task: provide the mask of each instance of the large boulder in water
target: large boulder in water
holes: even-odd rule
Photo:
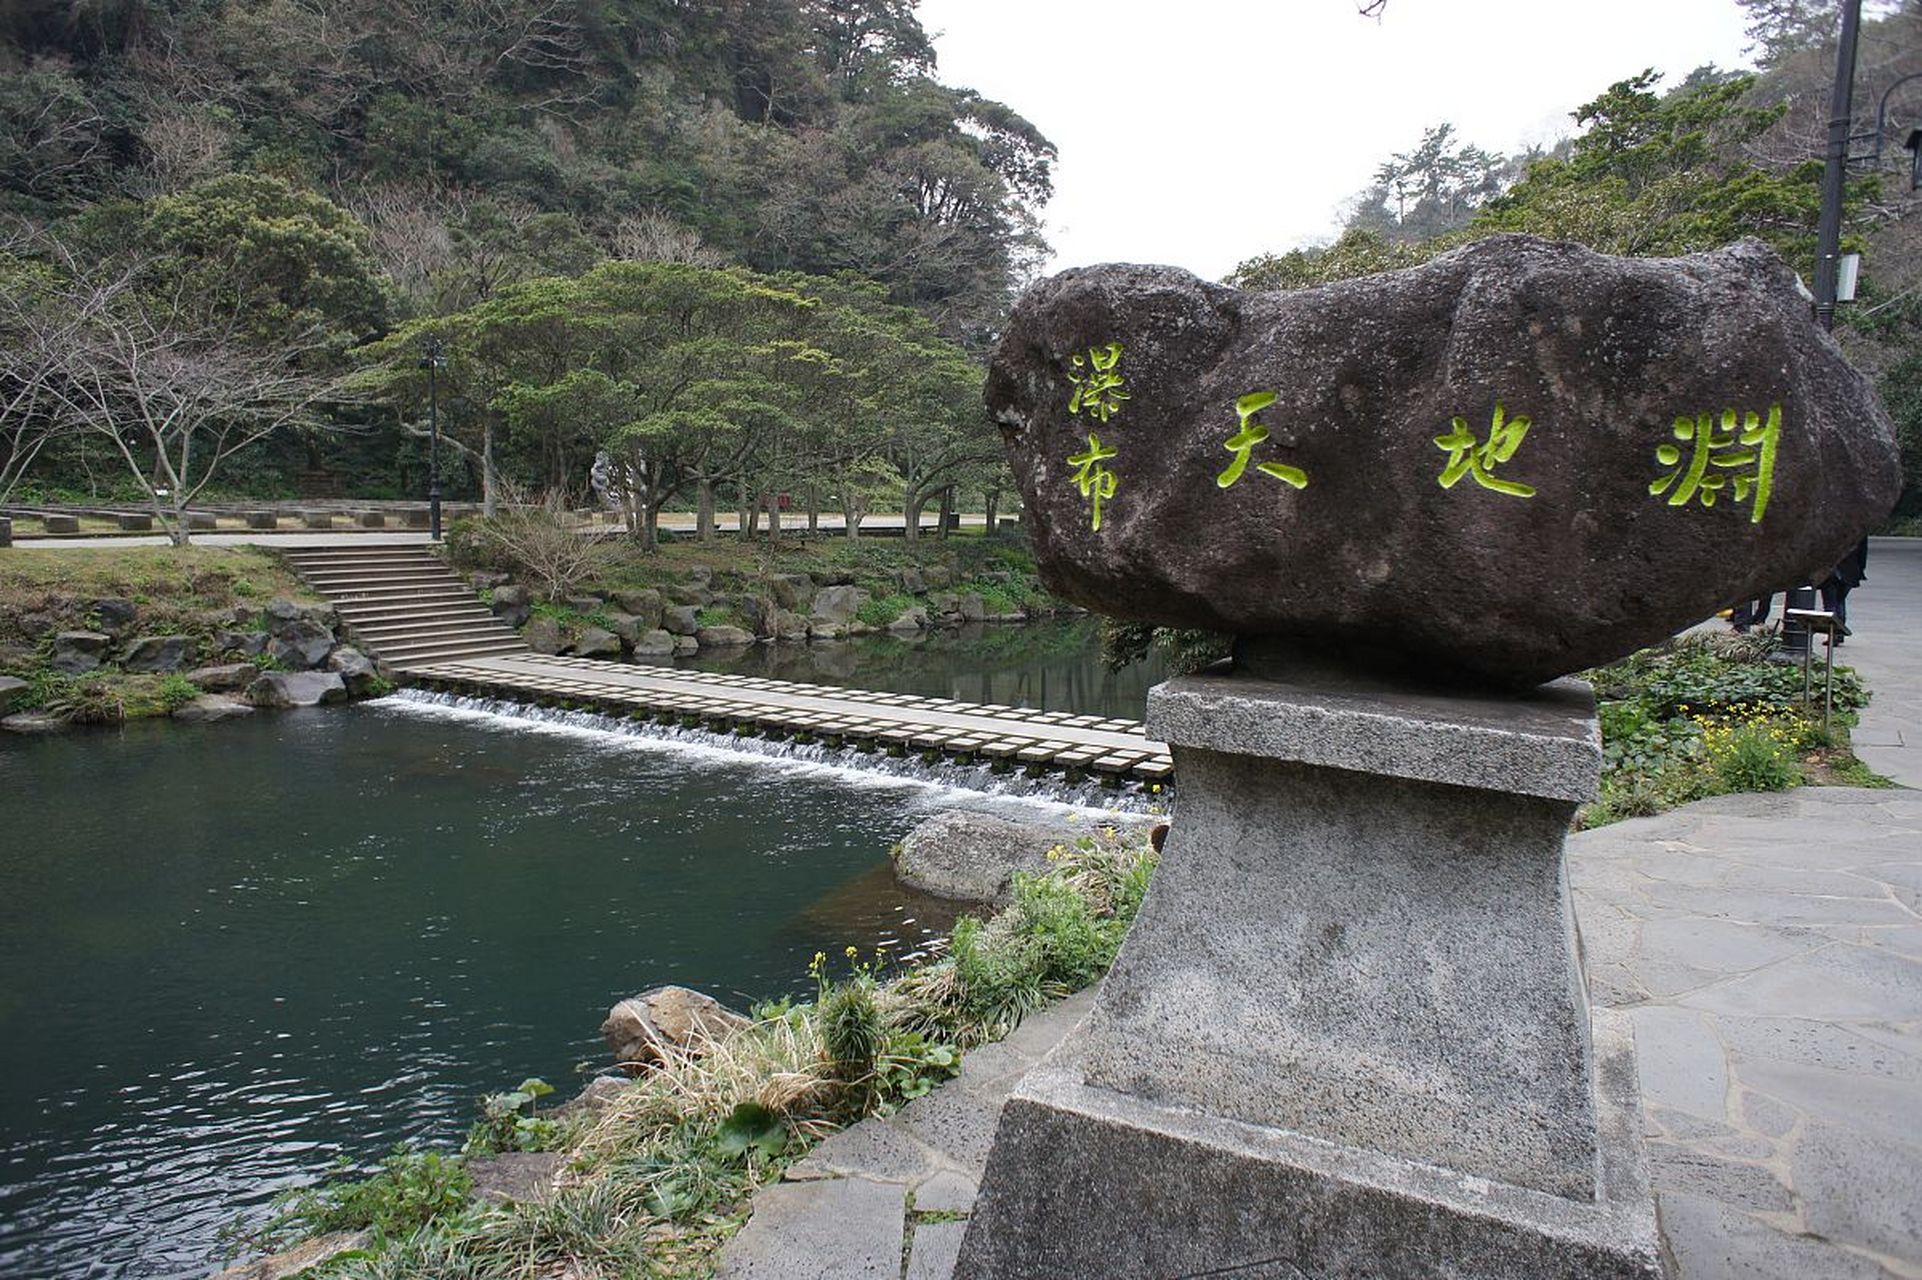
[[[1823,571],[1889,511],[1900,482],[1893,428],[1866,380],[1815,325],[1787,267],[1759,242],[1680,259],[1622,259],[1523,236],[1499,236],[1455,250],[1417,268],[1291,293],[1241,293],[1169,268],[1115,265],[1070,271],[1036,285],[1020,300],[993,360],[985,397],[1006,435],[1045,582],[1070,600],[1121,619],[1302,641],[1427,671],[1520,686],[1607,661],[1698,621],[1720,607]]]

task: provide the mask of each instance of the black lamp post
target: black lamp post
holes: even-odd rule
[[[1851,136],[1853,84],[1859,33],[1861,0],[1844,0],[1828,133],[1817,236],[1815,307],[1817,321],[1825,330],[1832,330],[1837,302],[1840,227]]]
[[[446,367],[447,359],[442,344],[437,336],[428,336],[417,366],[427,370],[430,396],[430,445],[429,512],[430,540],[438,542],[442,537],[441,496],[438,445],[439,439],[437,405],[437,370]]]

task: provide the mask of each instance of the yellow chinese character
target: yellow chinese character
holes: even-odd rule
[[[1086,452],[1068,457],[1067,461],[1077,469],[1072,478],[1084,499],[1092,498],[1092,529],[1097,532],[1101,527],[1102,502],[1114,496],[1118,482],[1115,472],[1099,464],[1117,455],[1118,449],[1113,446],[1104,446],[1096,433],[1090,432],[1087,438],[1089,447]]]
[[[1271,439],[1268,428],[1253,421],[1255,415],[1278,400],[1277,393],[1264,391],[1246,394],[1236,401],[1236,410],[1240,420],[1238,431],[1223,446],[1236,455],[1227,468],[1217,476],[1217,485],[1224,489],[1233,486],[1244,474],[1254,447]],[[1277,463],[1257,463],[1257,470],[1299,489],[1304,488],[1308,482],[1307,474],[1300,469]]]
[[[1674,439],[1692,446],[1687,467],[1682,466],[1683,450],[1676,444],[1666,442],[1656,448],[1657,463],[1673,470],[1649,484],[1650,495],[1659,496],[1673,488],[1667,499],[1668,506],[1682,506],[1697,497],[1703,507],[1712,507],[1729,478],[1716,472],[1742,470],[1747,473],[1733,476],[1733,499],[1739,503],[1752,499],[1750,523],[1760,523],[1768,505],[1781,426],[1780,402],[1771,406],[1765,421],[1759,413],[1725,409],[1720,416],[1719,431],[1713,412],[1676,418],[1673,428]]]
[[[1073,355],[1068,379],[1077,386],[1069,403],[1069,412],[1073,414],[1084,410],[1101,422],[1106,423],[1129,397],[1125,390],[1125,380],[1115,370],[1123,350],[1121,343],[1110,343],[1104,348],[1090,348],[1086,353]]]
[[[1505,407],[1498,401],[1495,407],[1490,434],[1486,442],[1478,442],[1464,418],[1453,417],[1451,433],[1435,438],[1436,446],[1449,452],[1450,457],[1437,480],[1442,488],[1449,489],[1465,475],[1471,475],[1483,487],[1513,496],[1526,498],[1535,495],[1535,489],[1527,484],[1500,479],[1492,474],[1494,468],[1510,459],[1522,443],[1532,424],[1531,417],[1519,415],[1505,421]]]

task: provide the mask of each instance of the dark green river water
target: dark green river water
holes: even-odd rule
[[[814,951],[890,943],[906,951],[949,925],[946,911],[893,885],[884,850],[918,819],[942,806],[1016,804],[919,781],[394,700],[348,708],[267,715],[207,728],[160,724],[0,742],[0,1278],[203,1276],[217,1260],[213,1233],[238,1213],[257,1217],[276,1190],[317,1177],[338,1154],[367,1161],[403,1139],[457,1143],[481,1094],[538,1074],[571,1092],[576,1065],[606,1060],[597,1025],[612,1001],[670,980],[706,989],[736,1004],[803,988]],[[774,675],[1136,716],[1147,675],[1106,676],[1091,663],[1085,628],[1014,628],[983,642],[816,650],[813,668],[781,654]]]

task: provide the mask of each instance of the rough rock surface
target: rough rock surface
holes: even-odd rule
[[[329,672],[270,672],[262,675],[249,686],[246,692],[247,699],[257,707],[283,708],[308,707],[347,701],[348,691],[341,675]]]
[[[750,632],[738,627],[721,625],[700,627],[696,634],[699,646],[704,649],[747,646],[755,643],[755,636]]]
[[[175,635],[142,637],[130,643],[121,661],[123,668],[129,672],[155,674],[175,673],[183,670],[198,657],[198,641],[190,636]]]
[[[256,665],[249,663],[234,663],[197,668],[186,673],[186,678],[203,691],[216,693],[233,692],[245,689],[261,673]]]
[[[526,624],[522,632],[522,638],[532,652],[539,654],[552,655],[560,653],[565,643],[558,621],[547,617],[533,617]]]
[[[861,607],[870,597],[866,590],[850,585],[826,587],[816,594],[812,603],[811,616],[813,620],[826,623],[844,625],[855,619]]]
[[[290,1250],[229,1268],[214,1275],[210,1280],[290,1280],[342,1253],[364,1247],[370,1239],[370,1233],[366,1231],[328,1233],[308,1240]]]
[[[894,861],[895,877],[907,886],[939,897],[974,902],[1005,904],[1010,899],[1012,876],[1017,871],[1041,873],[1049,869],[1048,851],[1090,833],[1093,823],[1042,820],[1019,822],[972,810],[944,810],[922,821],[904,838]],[[1145,826],[1145,820],[1114,815],[1104,817],[1099,825]]]
[[[571,653],[585,657],[620,658],[622,651],[621,638],[613,632],[603,628],[590,626],[583,629],[571,644]]]
[[[659,628],[663,605],[661,593],[653,589],[638,589],[613,592],[613,599],[620,609],[643,620],[643,630]]]
[[[266,651],[281,665],[300,670],[308,670],[322,666],[335,644],[334,633],[315,619],[299,618],[271,623]]]
[[[650,658],[667,657],[676,652],[676,637],[664,630],[654,629],[639,633],[632,646],[633,655],[637,658],[645,657]]]
[[[171,714],[172,718],[183,722],[212,723],[253,714],[254,708],[242,700],[226,695],[208,693],[200,696],[175,709]]]
[[[0,675],[0,714],[5,714],[11,711],[19,702],[23,701],[30,686],[27,681],[14,677]]]
[[[698,615],[699,605],[675,605],[665,609],[663,613],[662,627],[673,635],[693,637],[699,629]]]
[[[527,587],[510,584],[495,587],[490,598],[490,609],[495,616],[505,621],[509,627],[518,627],[524,625],[531,615],[531,597]]]
[[[1787,266],[1756,241],[1677,260],[1621,259],[1522,236],[1479,241],[1412,269],[1290,293],[1238,293],[1166,267],[1106,266],[1066,272],[1032,288],[1019,303],[993,360],[985,397],[1005,432],[1045,582],[1073,602],[1125,619],[1254,635],[1287,635],[1356,655],[1520,686],[1606,661],[1664,637],[1726,605],[1826,569],[1890,508],[1900,479],[1892,427],[1866,380],[1813,323]]]
[[[111,638],[103,632],[83,631],[67,631],[57,634],[50,664],[53,670],[62,674],[81,674],[99,668]]]
[[[640,1064],[663,1061],[674,1055],[699,1055],[709,1041],[720,1039],[749,1021],[705,994],[683,987],[665,984],[623,1000],[614,1006],[600,1029],[618,1063]]]
[[[136,620],[137,608],[134,602],[125,598],[114,597],[94,600],[91,610],[97,622],[98,628],[117,639],[126,634]]]
[[[342,646],[332,651],[327,660],[327,669],[341,676],[343,682],[349,694],[356,698],[371,696],[376,691],[380,678],[375,664],[359,650],[349,646]]]
[[[16,713],[0,718],[0,730],[22,734],[43,734],[60,732],[68,727],[67,722],[53,713],[30,711]]]

